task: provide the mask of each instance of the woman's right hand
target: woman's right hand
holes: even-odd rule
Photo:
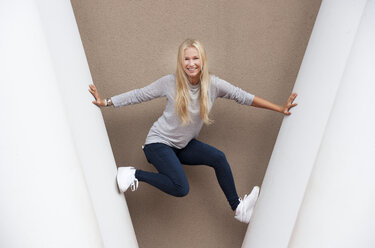
[[[96,85],[90,84],[89,87],[89,91],[94,97],[95,99],[96,100],[91,102],[99,107],[104,107],[106,106],[105,103],[104,99],[101,98],[95,86]]]

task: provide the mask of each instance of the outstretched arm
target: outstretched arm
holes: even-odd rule
[[[138,89],[131,90],[122,94],[113,96],[110,98],[105,99],[101,98],[95,86],[91,84],[89,90],[94,97],[95,97],[95,101],[92,102],[100,107],[109,106],[119,107],[149,101],[156,98],[165,96],[167,87],[171,82],[174,83],[174,81],[170,81],[173,79],[171,75],[167,75],[142,88]]]
[[[259,97],[255,96],[251,105],[252,106],[256,107],[263,108],[279,112],[284,114],[285,115],[289,115],[291,114],[290,109],[298,105],[296,104],[298,103],[293,103],[293,102],[297,96],[297,93],[292,93],[288,99],[284,106],[278,105],[268,101]]]
[[[216,87],[217,97],[221,97],[234,100],[239,103],[249,105],[256,107],[268,109],[282,113],[286,115],[290,115],[291,113],[289,110],[297,105],[297,104],[293,102],[297,96],[297,93],[292,93],[288,99],[284,106],[281,106],[268,101],[259,97],[253,95],[239,88],[232,85],[224,80],[214,76],[214,82]]]

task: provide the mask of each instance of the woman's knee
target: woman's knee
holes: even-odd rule
[[[183,197],[187,195],[188,195],[189,191],[189,185],[186,181],[186,183],[184,183],[176,185],[175,192],[174,196],[179,197]]]
[[[214,154],[213,152],[212,159],[211,159],[213,162],[214,167],[216,165],[226,165],[227,163],[226,155],[221,151],[220,150],[216,150]]]

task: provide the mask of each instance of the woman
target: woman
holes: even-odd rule
[[[246,92],[215,76],[209,74],[207,66],[205,49],[198,40],[187,39],[179,47],[176,73],[162,77],[148,86],[105,99],[101,98],[95,86],[91,84],[89,90],[95,98],[94,104],[100,107],[109,106],[119,107],[151,100],[160,97],[167,97],[167,103],[163,114],[152,126],[147,136],[143,149],[147,159],[157,169],[158,173],[144,171],[130,167],[118,167],[117,181],[120,191],[125,192],[130,186],[132,191],[138,189],[138,181],[146,182],[168,194],[178,197],[188,195],[189,185],[181,164],[192,165],[207,165],[214,168],[218,182],[235,214],[235,218],[242,222],[249,223],[259,192],[259,187],[254,187],[251,193],[242,199],[238,197],[230,167],[223,152],[196,139],[203,124],[208,125],[212,122],[208,116],[213,103],[217,97],[232,99],[241,104],[269,109],[289,115],[289,110],[298,104],[293,104],[296,94],[291,95],[284,106],[277,105]]]

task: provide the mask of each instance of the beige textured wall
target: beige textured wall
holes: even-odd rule
[[[165,0],[71,0],[74,10],[93,78],[102,96],[110,96],[147,85],[165,74],[174,72],[178,45],[187,37],[200,39],[206,47],[211,72],[245,90],[279,104],[283,104],[291,92],[320,4],[321,0],[298,0],[268,1],[245,0],[231,1],[212,0],[208,1],[196,0],[181,1]],[[247,226],[233,219],[233,214],[217,182],[213,170],[207,167],[199,166],[194,167],[184,166],[190,185],[190,194],[183,198],[174,198],[142,182],[137,192],[125,192],[140,248],[161,247],[165,248],[186,247],[223,248],[241,246]],[[274,112],[239,105],[229,100],[217,99],[211,114],[216,123],[202,129],[199,139],[224,151],[231,165],[239,195],[243,196],[255,185],[261,185],[283,116]],[[118,166],[133,166],[146,170],[154,170],[153,166],[147,163],[141,147],[152,124],[163,111],[165,99],[158,99],[150,102],[118,109],[102,109],[116,161]]]

